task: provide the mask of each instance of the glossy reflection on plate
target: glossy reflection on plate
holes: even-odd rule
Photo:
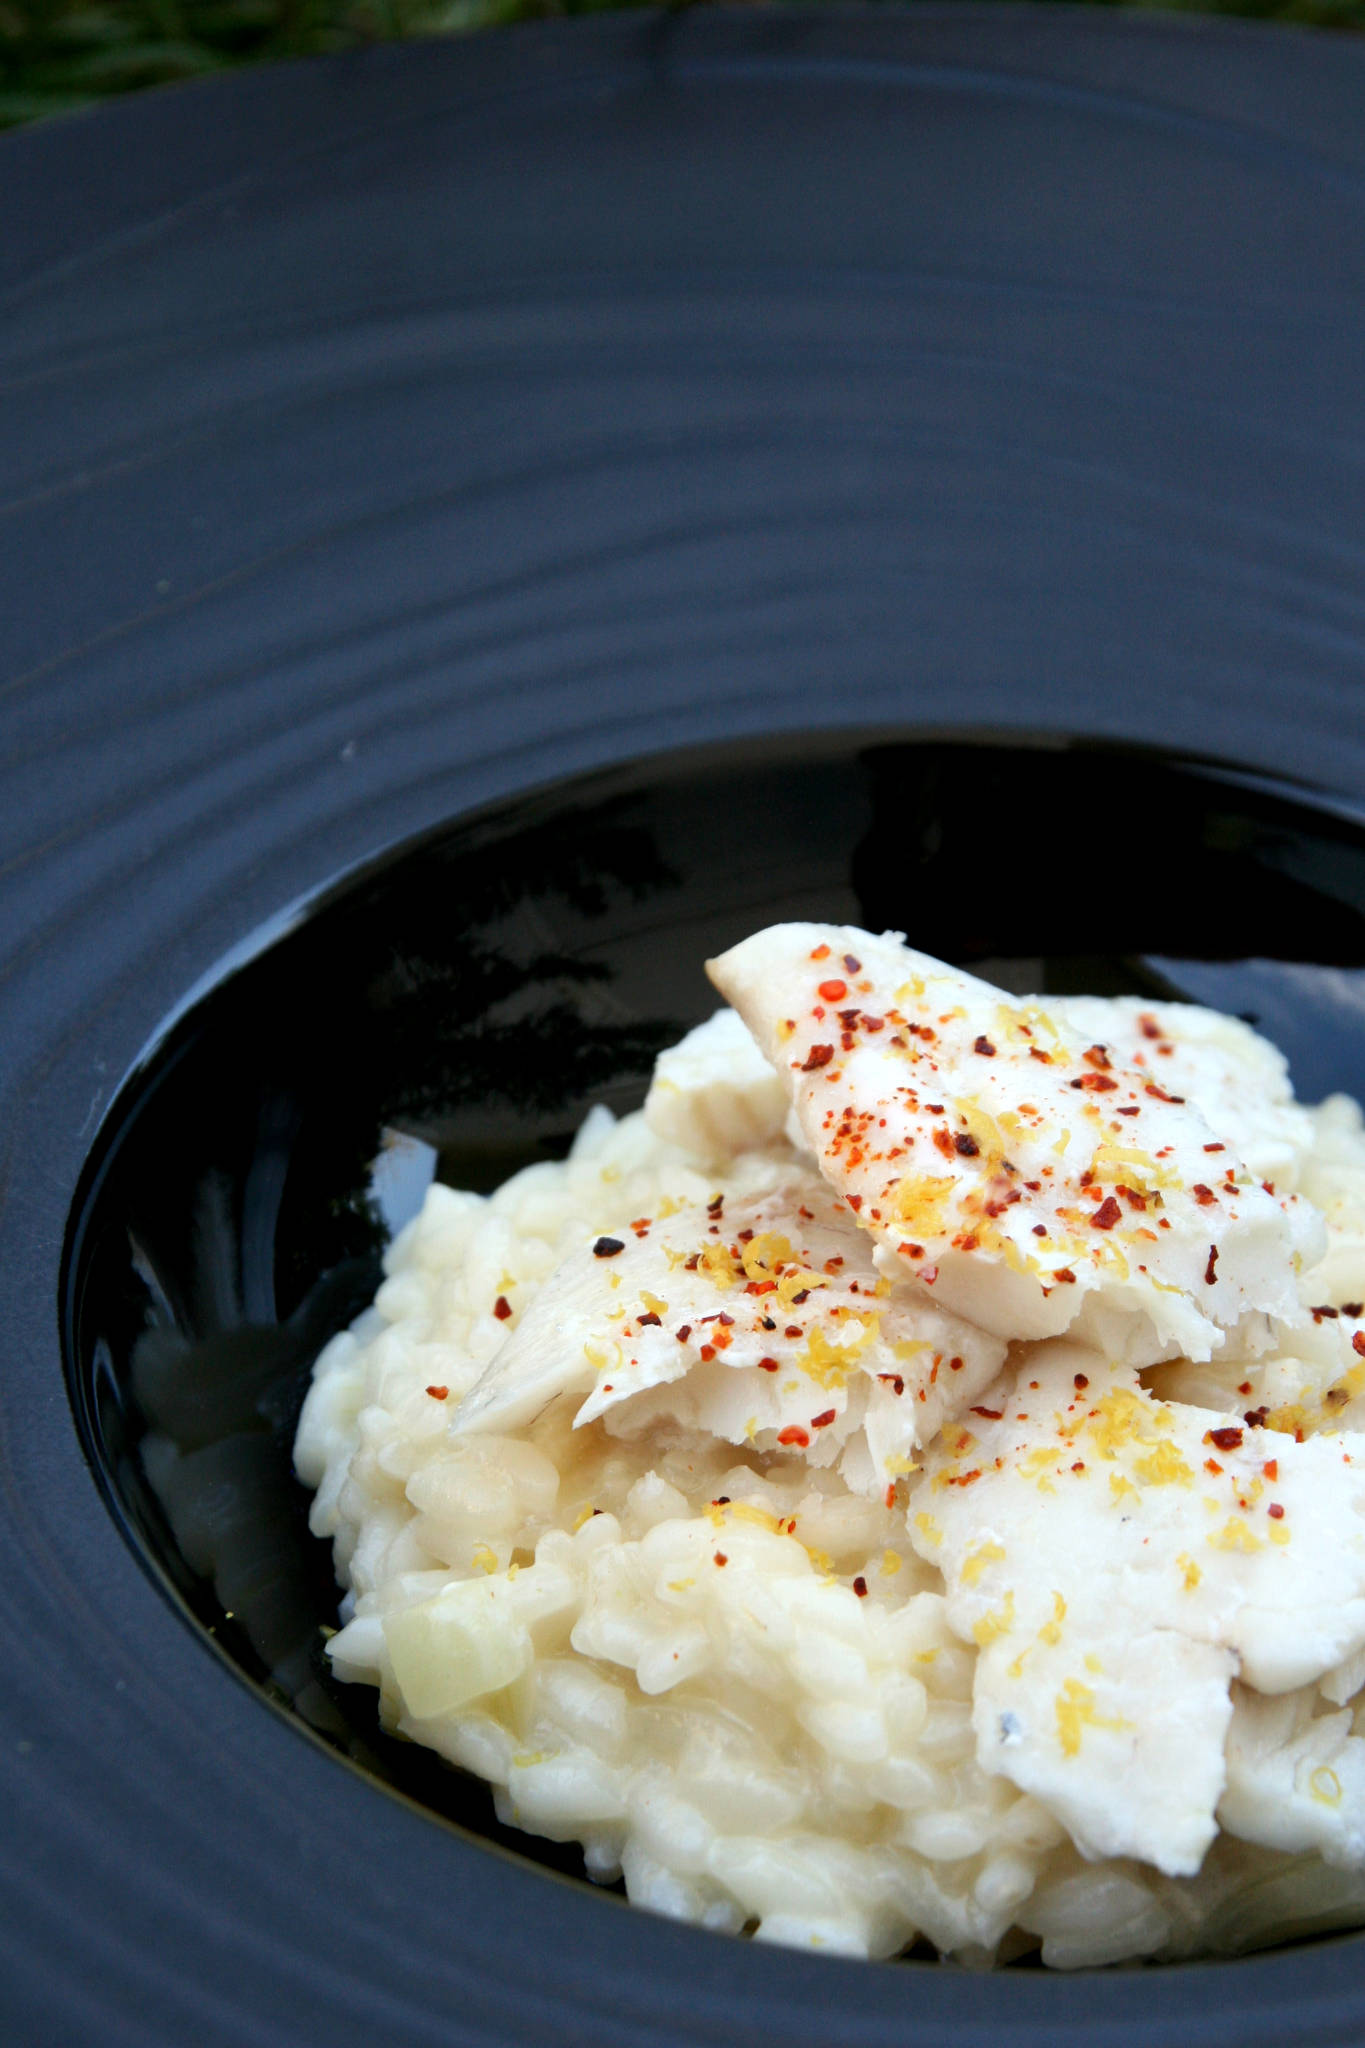
[[[121,1092],[89,1161],[68,1229],[62,1314],[70,1390],[85,1444],[111,1512],[155,1579],[260,1693],[379,1779],[457,1825],[568,1875],[582,1875],[580,1852],[500,1827],[485,1787],[381,1729],[371,1689],[335,1684],[321,1649],[338,1604],[329,1547],[307,1533],[308,1496],[291,1473],[294,1427],[316,1353],[374,1295],[384,1244],[418,1207],[430,1179],[487,1192],[527,1162],[561,1156],[594,1101],[623,1113],[641,1101],[655,1054],[716,1007],[701,961],[766,923],[806,917],[906,931],[911,944],[1021,992],[1134,993],[1201,1002],[1249,1017],[1287,1052],[1299,1097],[1365,1090],[1365,827],[1308,793],[1209,764],[1109,746],[906,740],[892,735],[825,734],[670,755],[521,797],[408,844],[335,886],[176,1019]]]

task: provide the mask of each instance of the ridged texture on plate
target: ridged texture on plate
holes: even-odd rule
[[[1360,2024],[1353,1948],[1246,1966],[1250,2014],[1222,1972],[1187,1971],[1136,2001],[1123,1980],[989,1985],[747,1951],[643,1920],[461,1844],[334,1764],[227,1678],[142,1576],[83,1470],[60,1377],[54,1309],[62,1226],[84,1153],[120,1076],[172,1002],[262,919],[384,843],[526,782],[680,741],[822,723],[1083,730],[1235,757],[1359,794],[1365,487],[1365,52],[1292,33],[949,7],[906,13],[632,17],[245,75],[122,105],[0,142],[0,572],[6,595],[0,662],[0,1288],[7,1351],[0,1408],[1,2009],[16,2042],[670,2044],[900,2042],[912,2001],[917,2043],[1331,2041]],[[332,1817],[412,1873],[402,1886],[330,1840]]]

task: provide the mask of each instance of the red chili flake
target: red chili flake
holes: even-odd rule
[[[1032,1234],[1042,1237],[1046,1237],[1048,1233],[1046,1225],[1039,1224],[1032,1227]]]
[[[677,1341],[684,1343],[690,1338],[692,1326],[689,1324],[685,1324],[679,1327],[676,1333]]]
[[[1357,1331],[1352,1335],[1352,1349],[1359,1355],[1365,1356],[1365,1332]]]
[[[885,1022],[884,1018],[863,1014],[863,1027],[865,1031],[872,1033],[878,1032],[885,1028]]]
[[[1172,1104],[1181,1105],[1185,1102],[1185,1098],[1168,1093],[1152,1080],[1145,1084],[1145,1093],[1150,1097]]]
[[[1044,1064],[1052,1064],[1051,1055],[1037,1047],[1029,1047],[1030,1057]]]
[[[976,1468],[959,1477],[947,1477],[945,1483],[949,1485],[957,1485],[965,1488],[978,1480],[982,1475],[981,1468]]]
[[[1070,1267],[1063,1267],[1056,1270],[1051,1277],[1054,1284],[1076,1284],[1076,1275]]]
[[[716,1357],[716,1347],[710,1344],[705,1344],[700,1349],[700,1357],[705,1362],[711,1362]]]
[[[996,1048],[987,1035],[982,1034],[977,1037],[974,1043],[974,1050],[977,1054],[987,1057],[994,1057],[996,1053]]]
[[[1122,1116],[1129,1117],[1137,1116],[1140,1112],[1140,1106],[1136,1105],[1130,1106],[1121,1106],[1117,1108],[1117,1114]]]
[[[952,1142],[954,1151],[961,1157],[976,1157],[979,1153],[979,1146],[976,1140],[968,1133],[963,1132],[955,1135]]]
[[[877,1377],[880,1382],[891,1385],[895,1394],[900,1397],[904,1392],[904,1381],[903,1376],[893,1373],[878,1373]]]
[[[784,1335],[789,1338],[799,1338],[803,1333],[801,1326],[793,1325],[785,1326]]]
[[[1283,1519],[1285,1511],[1282,1505],[1278,1503],[1273,1502],[1268,1504],[1267,1511],[1269,1517],[1278,1521]]]
[[[1216,1280],[1216,1266],[1218,1254],[1217,1246],[1211,1246],[1204,1276],[1205,1284],[1212,1286]]]
[[[1197,1183],[1192,1186],[1192,1192],[1200,1206],[1211,1206],[1217,1199],[1211,1189],[1205,1184]]]
[[[843,957],[843,963],[847,973],[856,974],[861,971],[862,963],[853,955],[846,953]]]
[[[859,1575],[852,1581],[852,1589],[859,1598],[867,1597],[868,1589],[865,1577]]]
[[[983,1406],[975,1406],[969,1411],[985,1419],[997,1420],[1002,1418],[1003,1411],[992,1410]]]
[[[862,1208],[863,1198],[861,1195],[850,1195],[845,1198],[848,1206],[856,1213]]]
[[[1220,1475],[1224,1470],[1223,1466],[1214,1459],[1210,1458],[1205,1461],[1204,1469],[1214,1475]]]
[[[1341,1304],[1341,1313],[1345,1316],[1351,1318],[1360,1318],[1365,1305],[1359,1302],[1349,1302]]]
[[[809,1299],[810,1289],[803,1289],[792,1297],[792,1305],[802,1305]]]
[[[828,1426],[836,1420],[836,1410],[831,1408],[812,1418],[811,1429],[820,1429]]]
[[[1068,1085],[1073,1089],[1100,1092],[1116,1090],[1119,1084],[1110,1076],[1102,1073],[1092,1072],[1071,1081]]]
[[[599,1258],[607,1258],[617,1256],[624,1248],[624,1241],[608,1236],[600,1236],[593,1245],[593,1254]]]
[[[829,958],[831,948],[826,944],[822,944],[812,951],[809,957],[813,962]]]
[[[1278,1459],[1272,1458],[1264,1462],[1262,1469],[1265,1477],[1273,1482],[1278,1479]]]
[[[1225,1452],[1240,1447],[1243,1441],[1243,1429],[1236,1427],[1222,1427],[1205,1433],[1203,1441]]]
[[[719,1567],[727,1566],[728,1560],[727,1554],[718,1551],[714,1553],[714,1563]]]
[[[781,1445],[793,1445],[801,1447],[808,1447],[810,1440],[808,1432],[799,1426],[794,1424],[788,1426],[778,1433],[777,1442]]]
[[[955,1373],[963,1369],[964,1361],[962,1357],[955,1355],[949,1359],[949,1369]]]
[[[691,1254],[684,1263],[685,1270],[694,1272],[698,1269],[700,1262],[700,1254]]]
[[[448,1385],[428,1385],[425,1390],[428,1395],[437,1400],[442,1401],[447,1400],[449,1393]]]
[[[1077,1461],[1069,1468],[1073,1472],[1082,1472],[1086,1469],[1083,1461]]]
[[[758,1369],[776,1373],[780,1369],[779,1360],[766,1356],[757,1361]]]
[[[1102,1071],[1110,1071],[1112,1064],[1108,1055],[1106,1047],[1102,1044],[1093,1044],[1086,1050],[1082,1056],[1085,1062],[1093,1068]]]
[[[658,1314],[653,1312],[649,1312],[637,1317],[637,1327],[651,1326],[660,1326],[661,1320]]]
[[[1143,1013],[1139,1015],[1138,1022],[1143,1035],[1148,1039],[1155,1040],[1161,1038],[1161,1029],[1155,1018],[1149,1013]]]
[[[1087,1389],[1090,1383],[1087,1375],[1079,1372],[1074,1375],[1073,1382],[1076,1388],[1082,1390]]]
[[[847,985],[843,980],[831,979],[819,984],[818,993],[825,1002],[836,1003],[842,1000],[848,994]]]
[[[1107,1197],[1089,1219],[1096,1229],[1109,1230],[1121,1219],[1122,1211],[1119,1202],[1112,1195]]]
[[[804,1072],[811,1072],[822,1068],[829,1064],[835,1054],[833,1044],[813,1044],[804,1063],[792,1063],[796,1070]]]
[[[933,1115],[940,1115],[944,1113],[944,1105],[938,1104],[930,1103],[925,1105],[927,1113]]]
[[[707,1213],[710,1218],[717,1219],[723,1215],[724,1194],[717,1194],[708,1201],[707,1208]]]
[[[1244,1423],[1253,1428],[1264,1428],[1269,1412],[1268,1407],[1263,1407],[1244,1413]]]
[[[1215,1142],[1204,1145],[1203,1149],[1207,1154],[1220,1153],[1226,1149],[1223,1143],[1219,1142]]]
[[[1338,1319],[1339,1312],[1334,1306],[1320,1305],[1311,1308],[1310,1312],[1314,1319],[1315,1323],[1320,1324],[1323,1319]]]

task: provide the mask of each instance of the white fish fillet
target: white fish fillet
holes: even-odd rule
[[[914,1278],[954,1311],[1005,1337],[1035,1339],[1073,1330],[1137,1364],[1177,1355],[1208,1359],[1229,1331],[1297,1311],[1296,1272],[1320,1256],[1325,1237],[1317,1213],[1294,1196],[1270,1194],[1189,1104],[1145,1070],[1116,1065],[1103,1043],[1084,1044],[1056,1016],[906,947],[895,934],[879,938],[851,927],[792,924],[761,931],[707,966],[711,979],[742,1015],[763,1053],[784,1075],[803,1131],[823,1173],[878,1242],[882,1270]]]
[[[1365,1647],[1365,1435],[1305,1440],[1151,1397],[1130,1370],[1083,1346],[1059,1341],[1029,1350],[929,1451],[909,1508],[914,1545],[945,1572],[952,1627],[980,1647],[973,1698],[979,1762],[1045,1800],[1087,1856],[1136,1855],[1175,1875],[1195,1871],[1215,1831],[1234,1675],[1265,1694],[1286,1693],[1317,1680]]]
[[[453,1418],[455,1429],[517,1430],[561,1392],[583,1393],[575,1424],[605,1416],[614,1434],[633,1434],[667,1418],[727,1440],[829,1463],[861,1434],[860,1456],[845,1464],[845,1475],[861,1492],[881,1492],[907,1469],[910,1452],[970,1401],[1001,1368],[1004,1343],[941,1309],[916,1288],[892,1286],[875,1268],[871,1242],[817,1176],[794,1165],[769,1193],[743,1198],[718,1196],[710,1207],[685,1207],[577,1248],[550,1277]]]

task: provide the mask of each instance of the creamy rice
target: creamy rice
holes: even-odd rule
[[[1003,1962],[1036,1947],[1053,1967],[1232,1952],[1365,1916],[1365,1748],[1355,1696],[1365,1673],[1361,1655],[1271,1697],[1233,1683],[1216,1838],[1192,1873],[1170,1875],[1134,1854],[1085,1859],[1057,1801],[984,1766],[972,1705],[988,1637],[967,1624],[915,1523],[937,1508],[943,1443],[873,1471],[863,1446],[877,1375],[815,1444],[782,1441],[779,1412],[745,1415],[737,1443],[716,1435],[701,1396],[649,1384],[575,1426],[586,1388],[580,1372],[507,1428],[479,1423],[477,1388],[564,1261],[605,1240],[627,1258],[680,1218],[740,1213],[815,1174],[763,1061],[754,1064],[730,1020],[712,1064],[664,1059],[650,1117],[591,1111],[566,1162],[529,1166],[486,1199],[437,1185],[389,1251],[375,1305],[318,1358],[295,1455],[346,1593],[328,1651],[338,1678],[377,1686],[384,1724],[489,1782],[501,1820],[556,1841],[580,1841],[591,1877],[624,1883],[635,1904],[723,1931],[858,1956],[892,1956],[922,1937],[964,1963]],[[1356,1307],[1365,1290],[1365,1138],[1356,1104],[1337,1096],[1313,1111],[1291,1103],[1278,1056],[1238,1024],[1162,1007],[1183,1073],[1213,1060],[1207,1107],[1259,1171],[1257,1146],[1327,1221],[1327,1256],[1299,1284],[1310,1306]],[[1339,1367],[1354,1324],[1338,1312],[1246,1349],[1237,1398],[1267,1413],[1259,1447],[1330,1433],[1365,1449],[1365,1397]],[[1144,1377],[1165,1402],[1227,1411],[1230,1368],[1223,1353],[1211,1364],[1170,1357]],[[1074,1021],[1082,1035],[1122,1040],[1138,1006],[1090,1005]],[[1004,1341],[979,1364],[978,1387],[999,1370]]]

